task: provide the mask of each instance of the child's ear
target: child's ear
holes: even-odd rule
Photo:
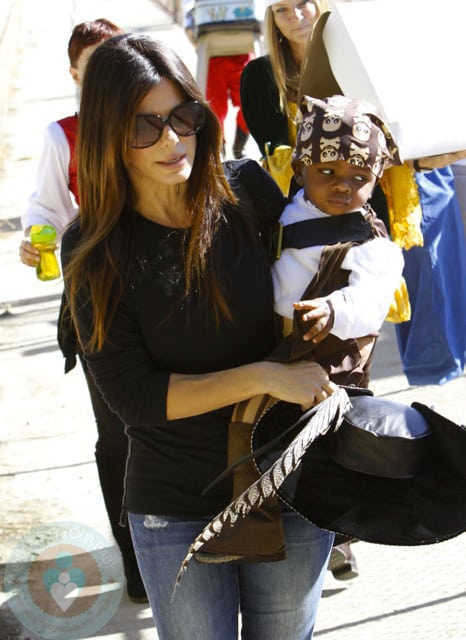
[[[77,87],[78,86],[79,88],[80,84],[79,77],[79,73],[77,68],[71,66],[69,69],[70,74],[72,77]]]
[[[296,160],[292,162],[292,167],[296,181],[299,186],[303,186],[302,169],[303,165],[302,164],[299,160]]]

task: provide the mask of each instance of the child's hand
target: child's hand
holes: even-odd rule
[[[21,262],[26,265],[31,267],[35,267],[39,262],[40,258],[40,254],[38,249],[33,246],[27,239],[23,239],[20,246],[19,253]]]
[[[294,309],[303,312],[302,317],[303,321],[312,323],[311,328],[303,336],[303,340],[318,343],[327,337],[334,325],[334,314],[333,307],[330,301],[324,298],[315,298],[317,299],[301,301],[294,303]]]

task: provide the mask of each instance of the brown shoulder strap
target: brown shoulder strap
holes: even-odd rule
[[[325,295],[338,286],[337,282],[341,280],[341,287],[347,282],[346,272],[341,270],[341,265],[347,253],[353,245],[352,241],[347,243],[341,243],[324,247],[321,256],[318,271],[305,291],[301,299],[309,299]],[[306,326],[301,319],[301,314],[294,313],[292,333],[282,340],[268,359],[275,361],[293,361],[308,357],[315,348],[315,344],[311,342],[305,342],[301,337],[306,330]]]
[[[335,281],[336,275],[341,269],[342,263],[349,250],[353,245],[352,241],[347,243],[340,243],[324,247],[321,254],[318,270],[301,297],[302,300],[320,297],[329,293],[339,286]],[[340,287],[347,283],[347,279],[343,271],[342,273],[343,277]]]

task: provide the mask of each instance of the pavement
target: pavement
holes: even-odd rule
[[[158,640],[148,606],[130,603],[121,584],[121,566],[107,520],[94,461],[95,426],[85,383],[79,367],[64,376],[62,358],[56,343],[56,323],[62,281],[38,282],[33,271],[19,263],[18,249],[22,234],[19,219],[33,185],[35,169],[41,149],[43,129],[50,122],[76,110],[76,97],[66,62],[66,44],[74,23],[103,16],[132,31],[149,33],[175,47],[194,73],[197,56],[181,28],[172,21],[168,12],[151,0],[8,0],[0,12],[2,43],[8,43],[7,64],[10,88],[6,110],[2,110],[2,143],[0,181],[0,393],[1,404],[0,471],[0,640],[75,639],[90,637],[105,640]],[[449,541],[425,547],[390,547],[359,542],[353,545],[361,576],[349,582],[337,581],[328,571],[314,637],[324,640],[458,640],[466,639],[466,538],[464,534]],[[50,610],[42,603],[23,599],[25,587],[34,587],[34,567],[44,560],[51,529],[65,531],[65,523],[74,523],[73,532],[91,532],[105,541],[94,544],[90,534],[79,548],[95,557],[96,549],[117,557],[111,603],[104,610],[90,593],[81,614],[66,618],[67,601],[55,599],[62,609]],[[376,394],[408,404],[415,400],[428,404],[454,421],[464,423],[465,375],[442,386],[410,387],[401,369],[393,325],[385,324],[374,357],[372,388]],[[250,143],[247,153],[257,158],[257,149]],[[62,571],[60,589],[66,590]],[[36,616],[27,616],[28,607]]]

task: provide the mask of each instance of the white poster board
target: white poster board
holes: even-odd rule
[[[416,158],[466,149],[466,0],[361,0],[334,4],[323,33],[323,37],[332,70],[344,94],[348,96],[364,98],[376,105],[393,131],[404,159]]]

